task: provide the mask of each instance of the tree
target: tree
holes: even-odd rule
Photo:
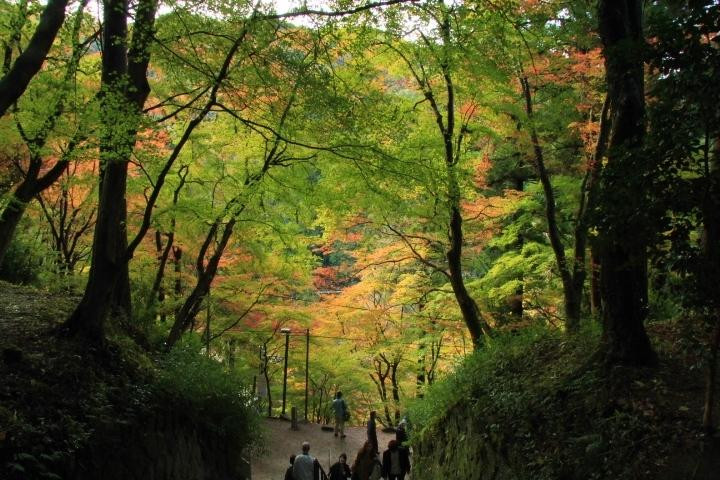
[[[642,149],[645,132],[645,98],[642,50],[644,43],[642,2],[635,0],[613,2],[601,0],[598,4],[599,30],[603,45],[609,105],[610,130],[607,154],[608,161],[600,176],[598,215],[598,244],[600,253],[603,330],[600,352],[608,363],[653,364],[657,359],[644,328],[648,305],[647,258],[646,248],[648,237],[646,215],[648,211],[647,190],[648,159],[644,157]]]
[[[79,65],[95,35],[91,34],[85,39],[80,39],[83,32],[85,11],[87,0],[80,2],[73,19],[70,35],[70,56],[66,61],[63,77],[59,82],[59,87],[48,87],[54,90],[50,99],[51,107],[46,111],[40,106],[41,111],[46,115],[37,128],[33,125],[37,122],[36,114],[29,118],[16,107],[15,121],[19,134],[27,148],[29,158],[26,165],[21,162],[16,162],[16,167],[21,173],[21,178],[9,198],[0,207],[0,263],[4,256],[29,202],[56,182],[65,171],[78,148],[87,137],[86,126],[80,126],[67,142],[61,152],[48,152],[47,145],[53,139],[52,134],[65,115],[79,114],[81,119],[84,112],[67,112],[67,105],[72,102],[69,86],[75,81]],[[22,68],[24,60],[18,59],[14,68]],[[12,73],[8,73],[8,82],[19,81],[10,77]],[[36,47],[29,45],[23,54]],[[25,120],[32,126],[28,130]],[[46,8],[50,8],[51,1]]]
[[[104,20],[102,37],[105,47],[102,58],[101,103],[104,114],[100,140],[100,163],[99,200],[93,242],[90,272],[82,300],[67,321],[67,326],[71,334],[81,334],[100,344],[104,341],[104,326],[106,318],[113,305],[118,306],[129,315],[129,280],[127,250],[127,218],[126,195],[128,161],[134,147],[140,113],[150,91],[146,73],[150,58],[149,49],[157,5],[156,0],[143,0],[138,4],[132,40],[129,49],[127,45],[128,35],[127,19],[129,3],[125,0],[105,0],[104,5]]]
[[[720,219],[717,207],[720,193],[720,115],[716,107],[720,97],[716,84],[720,81],[720,73],[714,66],[720,59],[716,26],[720,13],[720,7],[710,2],[698,2],[690,4],[662,5],[653,6],[648,13],[648,35],[655,40],[649,47],[649,93],[654,100],[648,107],[649,134],[646,143],[647,155],[655,159],[652,171],[652,197],[655,213],[653,220],[657,225],[651,248],[651,257],[654,274],[652,278],[653,287],[663,295],[669,294],[683,306],[687,321],[706,326],[709,334],[703,426],[706,431],[713,431],[718,349],[720,344],[720,304],[715,293],[720,277]]]
[[[463,265],[463,249],[465,242],[463,231],[464,181],[465,156],[472,134],[469,122],[476,120],[477,105],[470,94],[461,104],[456,76],[461,78],[462,61],[457,47],[458,35],[454,30],[457,20],[465,12],[459,7],[448,7],[441,3],[433,2],[414,11],[418,19],[428,19],[433,33],[420,33],[419,43],[407,42],[398,37],[403,33],[391,32],[386,40],[375,42],[391,56],[397,57],[405,68],[404,73],[421,97],[413,106],[426,105],[429,117],[426,135],[430,135],[432,146],[425,144],[426,151],[438,157],[411,161],[397,155],[382,159],[383,163],[377,168],[377,174],[387,176],[388,171],[400,183],[427,181],[418,187],[425,189],[423,201],[430,203],[427,224],[436,223],[445,230],[446,240],[440,240],[422,231],[426,224],[409,232],[398,224],[393,225],[386,215],[383,222],[388,231],[399,238],[414,257],[430,271],[443,277],[449,284],[475,348],[481,348],[483,336],[491,331],[477,303],[468,290]],[[442,248],[442,258],[438,259],[427,253],[438,254]],[[462,86],[467,87],[467,79],[463,78]],[[410,169],[404,162],[414,165]],[[402,142],[394,148],[401,148]]]
[[[34,33],[29,42],[12,64],[12,67],[7,67],[11,63],[12,49],[16,47],[12,41],[7,43],[4,53],[4,64],[3,75],[0,79],[0,118],[4,115],[11,106],[22,96],[31,80],[40,70],[60,28],[64,22],[67,0],[49,0],[44,9]],[[19,7],[20,17],[26,11],[27,1],[21,1]],[[23,22],[16,22],[15,39],[19,38],[19,30]]]

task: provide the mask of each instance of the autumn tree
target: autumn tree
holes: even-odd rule
[[[78,81],[78,69],[96,35],[90,30],[85,9],[88,2],[84,1],[77,6],[66,36],[61,33],[61,43],[58,49],[58,58],[49,62],[52,68],[61,69],[63,73],[58,79],[50,72],[43,72],[39,75],[26,63],[32,61],[21,57],[34,49],[36,54],[41,56],[38,70],[43,63],[47,52],[41,53],[44,47],[33,45],[22,46],[18,44],[20,32],[16,31],[18,38],[8,40],[6,48],[6,61],[8,65],[13,51],[17,48],[24,50],[3,82],[13,86],[6,93],[12,96],[19,94],[12,102],[15,106],[13,113],[16,133],[24,145],[27,159],[18,159],[14,162],[21,178],[14,187],[12,193],[0,205],[0,262],[9,246],[18,224],[26,211],[27,206],[37,195],[46,190],[60,178],[88,135],[87,113],[82,110],[92,104],[92,98],[83,98],[82,91],[72,92],[71,86]],[[48,49],[60,29],[64,16],[64,2],[49,2],[44,14],[45,22],[59,22],[54,33],[55,25],[42,27],[38,26],[35,36],[50,37]],[[29,90],[39,96],[41,91],[50,89],[51,93],[34,100],[20,101],[19,95],[27,89],[28,85],[22,86],[23,80],[15,78],[19,73],[11,70],[22,71],[37,79]],[[26,14],[27,2],[21,2],[18,15]],[[19,30],[23,22],[18,20],[12,24]]]

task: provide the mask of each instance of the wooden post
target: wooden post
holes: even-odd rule
[[[291,408],[291,429],[294,430],[299,430],[297,418],[297,407],[293,406]]]
[[[305,383],[305,396],[304,415],[304,419],[306,423],[308,420],[308,403],[309,381],[309,356],[310,338],[309,327],[306,331],[306,360]]]
[[[287,379],[288,360],[289,344],[289,337],[290,329],[284,327],[281,331],[285,336],[285,354],[284,359],[283,388],[282,407],[282,411],[281,416],[285,418],[286,412],[286,401]]]

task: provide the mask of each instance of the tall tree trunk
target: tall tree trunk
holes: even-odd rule
[[[599,256],[596,251],[596,247],[591,242],[590,251],[590,269],[591,273],[590,282],[590,299],[591,313],[594,315],[601,315],[602,311],[602,296],[600,286],[600,275],[601,267],[599,261]]]
[[[93,241],[90,273],[83,297],[66,324],[71,334],[82,334],[101,344],[104,340],[104,327],[118,279],[121,275],[126,243],[125,217],[126,205],[125,201],[127,170],[127,158],[134,139],[129,139],[126,131],[117,125],[125,125],[130,111],[123,106],[126,95],[125,79],[127,72],[127,0],[104,0],[104,8],[102,74],[102,109],[104,113],[100,145],[101,182],[97,218]]]
[[[391,367],[391,382],[392,394],[394,410],[394,422],[388,426],[394,426],[399,424],[401,416],[400,411],[400,387],[398,381],[398,377],[397,373],[399,366],[400,362],[400,358],[394,358]]]
[[[22,96],[31,80],[40,70],[55,39],[65,19],[65,10],[68,0],[49,0],[44,9],[34,33],[25,49],[18,57],[8,71],[0,80],[0,118],[4,115],[8,109],[12,105]]]
[[[452,77],[450,54],[447,50],[454,41],[451,37],[450,25],[451,13],[448,9],[444,9],[442,19],[436,18],[442,39],[443,49],[439,55],[439,65],[447,97],[444,106],[440,104],[423,65],[418,70],[407,56],[396,50],[407,64],[420,90],[429,104],[444,147],[444,160],[447,177],[446,203],[448,215],[448,235],[449,247],[446,253],[448,264],[448,271],[438,269],[447,275],[449,281],[475,349],[481,348],[483,335],[490,332],[489,326],[482,317],[479,307],[467,290],[463,276],[462,263],[463,232],[462,228],[461,195],[456,169],[461,157],[461,150],[467,126],[463,124],[456,132],[455,89]],[[431,51],[434,48],[424,36],[423,40]]]
[[[576,331],[579,327],[581,308],[582,290],[585,275],[584,264],[584,241],[580,250],[575,252],[576,260],[571,271],[567,261],[557,221],[555,197],[550,178],[544,162],[544,154],[534,122],[534,116],[532,94],[527,76],[521,76],[520,81],[525,103],[525,110],[528,118],[530,135],[533,148],[535,169],[543,189],[545,202],[545,211],[548,230],[548,234],[563,288],[564,308],[566,326],[569,331]]]
[[[601,291],[603,307],[603,331],[600,350],[606,362],[642,365],[655,364],[656,357],[644,328],[644,321],[647,315],[647,257],[643,225],[630,217],[633,213],[639,216],[645,210],[642,177],[647,170],[642,151],[645,123],[644,81],[642,51],[644,42],[643,29],[643,8],[641,0],[600,0],[598,4],[599,31],[603,43],[611,122],[607,164],[602,173],[599,200],[600,213],[598,241],[601,267]]]
[[[489,331],[489,328],[480,314],[480,310],[475,301],[470,295],[466,288],[462,272],[462,246],[463,242],[462,223],[462,219],[459,205],[451,206],[449,232],[450,248],[446,254],[448,262],[450,282],[456,299],[469,332],[475,349],[481,348],[483,335],[485,331]]]
[[[149,87],[145,75],[149,61],[149,45],[155,17],[156,0],[141,0],[138,5],[129,59],[127,42],[128,34],[127,26],[128,0],[104,0],[102,75],[102,86],[103,129],[100,142],[100,162],[101,168],[98,211],[94,237],[90,272],[82,300],[66,323],[71,333],[82,333],[99,342],[103,341],[105,320],[110,310],[115,308],[130,316],[130,293],[128,259],[126,188],[128,164],[135,142],[140,112],[149,93]]]
[[[514,320],[521,320],[524,312],[523,302],[524,298],[524,278],[521,277],[517,288],[512,296],[507,300],[510,308],[510,313]],[[519,192],[524,192],[524,179],[519,175],[515,175],[513,179],[513,188]],[[515,247],[519,253],[521,252],[525,244],[523,235],[519,232]]]
[[[711,297],[720,281],[720,211],[718,207],[720,203],[720,138],[715,143],[714,155],[710,159],[709,150],[709,145],[706,145],[705,167],[706,191],[703,201],[703,230],[702,234],[703,268],[702,282]],[[706,386],[703,419],[703,427],[708,433],[715,430],[713,415],[717,377],[718,352],[720,348],[720,302],[715,299],[710,302],[710,322],[714,324],[713,334],[710,340],[710,352],[706,374]],[[706,135],[706,143],[710,141],[709,135]]]

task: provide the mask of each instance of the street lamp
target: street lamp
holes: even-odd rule
[[[284,369],[283,382],[283,390],[282,407],[282,411],[281,416],[285,417],[286,411],[286,399],[287,377],[288,361],[289,339],[289,335],[291,332],[290,328],[281,328],[280,332],[284,334],[286,338],[285,341]]]

